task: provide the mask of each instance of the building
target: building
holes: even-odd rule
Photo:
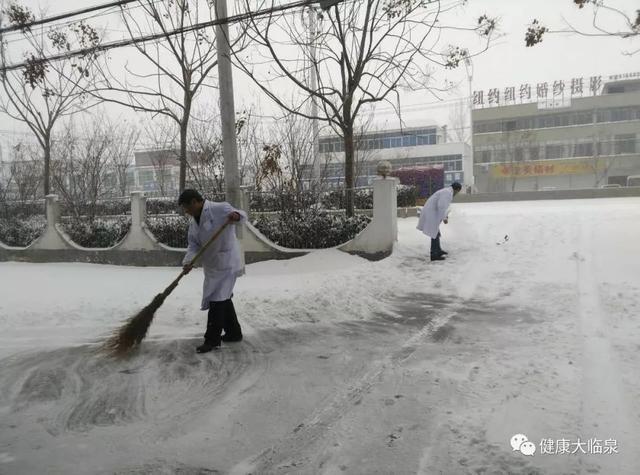
[[[403,167],[431,165],[443,165],[445,172],[445,185],[456,181],[464,183],[466,173],[470,175],[472,167],[470,149],[467,144],[448,141],[446,127],[427,126],[421,127],[379,131],[363,134],[357,139],[356,150],[356,186],[369,186],[375,177],[378,163],[385,160],[391,162],[394,170]],[[319,138],[319,147],[321,163],[327,163],[324,174],[328,183],[333,186],[344,186],[344,146],[343,139],[337,136],[327,136]]]
[[[475,91],[473,117],[474,170],[476,190],[481,192],[528,191],[534,190],[590,188],[616,184],[624,186],[629,176],[640,174],[640,73],[617,76],[582,78],[538,84],[534,87],[522,84],[516,93],[516,88],[494,89],[489,91],[489,104],[484,103],[484,91]]]
[[[171,196],[177,193],[179,186],[179,155],[178,151],[172,150],[143,150],[134,152],[135,161],[135,165],[132,171],[133,175],[134,186],[136,190],[144,191],[149,196],[157,195],[164,196]]]

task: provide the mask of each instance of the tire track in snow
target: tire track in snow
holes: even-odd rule
[[[638,430],[632,427],[632,412],[626,399],[618,364],[613,351],[606,320],[607,311],[601,304],[594,258],[597,251],[593,243],[593,229],[583,215],[581,222],[578,248],[589,254],[585,257],[576,252],[572,257],[575,262],[577,281],[579,319],[583,344],[582,359],[583,373],[582,430],[581,439],[586,440],[593,437],[604,440],[611,438],[618,441],[619,455],[583,455],[584,460],[599,466],[603,473],[614,473],[618,475],[636,475],[638,471],[637,453],[638,441],[633,439]]]

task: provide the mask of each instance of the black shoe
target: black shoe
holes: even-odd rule
[[[197,347],[196,350],[197,353],[204,353],[209,352],[213,350],[220,349],[221,346],[219,342],[217,344],[205,342],[205,343]]]
[[[223,335],[222,336],[222,341],[225,342],[238,342],[242,341],[243,338],[242,335],[237,336],[233,336],[225,334]]]
[[[440,253],[442,255],[448,255],[448,252],[443,250],[441,250]]]
[[[437,256],[431,256],[431,261],[436,261],[445,260],[445,257],[441,255]]]

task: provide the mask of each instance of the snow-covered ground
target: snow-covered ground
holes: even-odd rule
[[[293,260],[253,264],[238,282],[234,300],[247,339],[212,354],[195,354],[207,316],[198,310],[201,272],[188,275],[159,311],[140,353],[126,362],[115,362],[95,353],[95,342],[142,306],[174,278],[177,269],[67,264],[0,263],[0,474],[222,473],[489,474],[639,474],[640,462],[640,199],[596,200],[469,204],[453,204],[449,226],[443,226],[442,246],[451,253],[445,262],[429,263],[427,238],[415,230],[416,219],[400,220],[398,247],[391,258],[373,263],[331,249]],[[523,433],[538,447],[533,457],[512,450],[510,438]],[[541,454],[541,440],[552,453],[563,439],[570,453]],[[592,454],[598,447],[619,453]]]

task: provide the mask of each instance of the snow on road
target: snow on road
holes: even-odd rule
[[[176,269],[67,264],[0,263],[0,473],[110,474],[138,473],[575,474],[640,474],[640,371],[640,200],[630,198],[575,201],[455,204],[441,242],[451,257],[444,262],[429,263],[427,239],[415,230],[417,219],[400,219],[398,247],[390,258],[374,263],[333,250],[320,251],[298,259],[252,264],[236,286],[235,303],[247,340],[206,355],[195,355],[206,315],[198,310],[201,273],[191,272],[163,305],[139,354],[125,362],[112,362],[95,353],[96,341],[146,303],[175,277]],[[538,448],[532,457],[512,450],[509,442],[513,434],[525,434]]]

